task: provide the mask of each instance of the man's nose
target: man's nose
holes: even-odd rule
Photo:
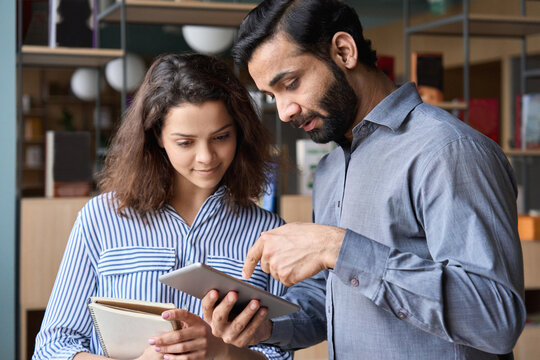
[[[301,113],[301,108],[297,103],[289,101],[285,99],[280,100],[276,99],[278,114],[279,116],[281,121],[286,122],[290,122],[293,117],[298,114]]]

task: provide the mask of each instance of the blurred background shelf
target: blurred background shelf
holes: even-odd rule
[[[509,156],[540,156],[540,149],[523,150],[521,149],[508,149],[510,150],[505,150],[505,153]]]
[[[116,58],[123,56],[123,51],[116,49],[82,48],[76,48],[58,47],[54,48],[43,46],[23,45],[21,49],[22,51],[22,64],[25,66],[48,66],[61,67],[70,66],[77,67],[84,66],[88,67],[103,66],[110,61]]]
[[[463,22],[468,21],[470,36],[509,37],[522,37],[528,35],[540,33],[540,18],[536,17],[513,16],[474,14],[461,14],[429,22],[423,24],[410,26],[407,31],[411,34],[461,36],[463,33]]]
[[[468,108],[467,103],[463,102],[444,102],[443,100],[443,102],[432,104],[442,109],[447,110],[465,110]]]
[[[222,26],[238,26],[249,11],[253,9],[257,4],[222,2],[184,1],[179,2],[173,1],[161,1],[125,0],[126,12],[126,22],[131,23],[180,25],[181,24]],[[118,2],[103,10],[98,19],[103,22],[121,22],[121,3]]]

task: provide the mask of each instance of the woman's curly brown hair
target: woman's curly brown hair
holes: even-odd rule
[[[119,203],[119,214],[128,207],[143,215],[160,209],[171,201],[173,193],[173,180],[175,172],[163,148],[159,147],[158,138],[161,134],[165,116],[171,108],[185,103],[196,104],[219,100],[223,102],[234,120],[237,133],[237,146],[235,158],[225,174],[221,183],[227,187],[227,201],[231,204],[246,207],[263,192],[268,182],[268,177],[273,168],[272,161],[270,137],[253,107],[249,93],[234,74],[226,63],[214,57],[198,54],[166,54],[158,57],[150,67],[111,144],[99,182],[99,187],[102,192],[113,192]]]

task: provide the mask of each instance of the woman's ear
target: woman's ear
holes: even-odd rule
[[[159,147],[164,148],[161,136],[158,133],[154,128],[153,131],[153,132],[159,146]]]
[[[335,63],[343,69],[351,70],[355,68],[357,64],[358,58],[358,53],[356,44],[353,37],[349,33],[345,32],[338,32],[333,36],[331,45],[330,54]]]

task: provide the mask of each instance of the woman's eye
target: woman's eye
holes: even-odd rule
[[[180,141],[182,142],[177,142],[177,145],[182,147],[186,147],[190,145],[192,143],[189,141]]]
[[[219,141],[223,141],[229,138],[230,136],[230,134],[228,133],[226,134],[220,135],[215,137],[215,139]]]
[[[298,79],[296,79],[288,85],[286,87],[287,90],[291,90],[296,88],[298,84]]]

